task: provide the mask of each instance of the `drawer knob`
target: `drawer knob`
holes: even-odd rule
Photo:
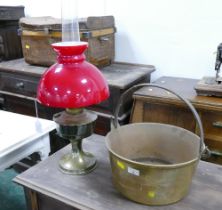
[[[24,87],[24,83],[23,82],[20,82],[16,83],[16,88],[21,89],[25,88]]]
[[[222,157],[222,152],[221,151],[217,151],[211,150],[210,153],[211,156],[220,157]]]
[[[213,122],[213,126],[218,128],[222,128],[222,122],[220,121],[216,121],[218,122]]]

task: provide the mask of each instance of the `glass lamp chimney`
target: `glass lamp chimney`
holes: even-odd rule
[[[61,8],[62,26],[62,42],[80,42],[79,30],[78,15],[78,0],[62,0],[61,4]]]

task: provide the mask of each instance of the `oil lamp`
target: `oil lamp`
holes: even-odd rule
[[[65,4],[62,5],[62,42],[52,44],[52,47],[57,54],[57,62],[53,65],[43,74],[38,86],[37,98],[40,103],[47,106],[61,108],[65,108],[65,110],[59,113],[54,114],[53,119],[57,125],[57,132],[62,137],[70,140],[72,147],[72,149],[70,153],[64,155],[59,162],[59,167],[64,173],[73,174],[84,174],[93,170],[96,165],[96,158],[91,153],[83,151],[82,144],[82,140],[92,134],[95,120],[98,118],[95,113],[84,108],[91,105],[97,104],[108,98],[109,94],[108,86],[101,72],[96,67],[85,60],[84,51],[88,48],[88,43],[79,41],[79,36],[78,19],[71,14],[72,18],[67,17],[69,9],[73,7],[65,1]]]

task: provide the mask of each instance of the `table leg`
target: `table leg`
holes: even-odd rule
[[[38,152],[40,156],[40,159],[43,160],[47,158],[50,152],[50,141],[49,134],[46,134],[48,135],[44,135],[41,139],[42,144],[43,142],[43,147],[40,148]]]

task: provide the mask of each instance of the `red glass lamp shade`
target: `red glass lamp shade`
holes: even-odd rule
[[[88,46],[87,42],[61,42],[59,43],[52,44],[53,49],[58,53],[57,62],[48,69],[43,75],[41,79],[38,87],[37,96],[39,102],[45,105],[53,107],[66,108],[78,108],[100,103],[101,102],[109,97],[109,91],[107,83],[102,74],[95,66],[85,61],[85,57],[84,52]]]

